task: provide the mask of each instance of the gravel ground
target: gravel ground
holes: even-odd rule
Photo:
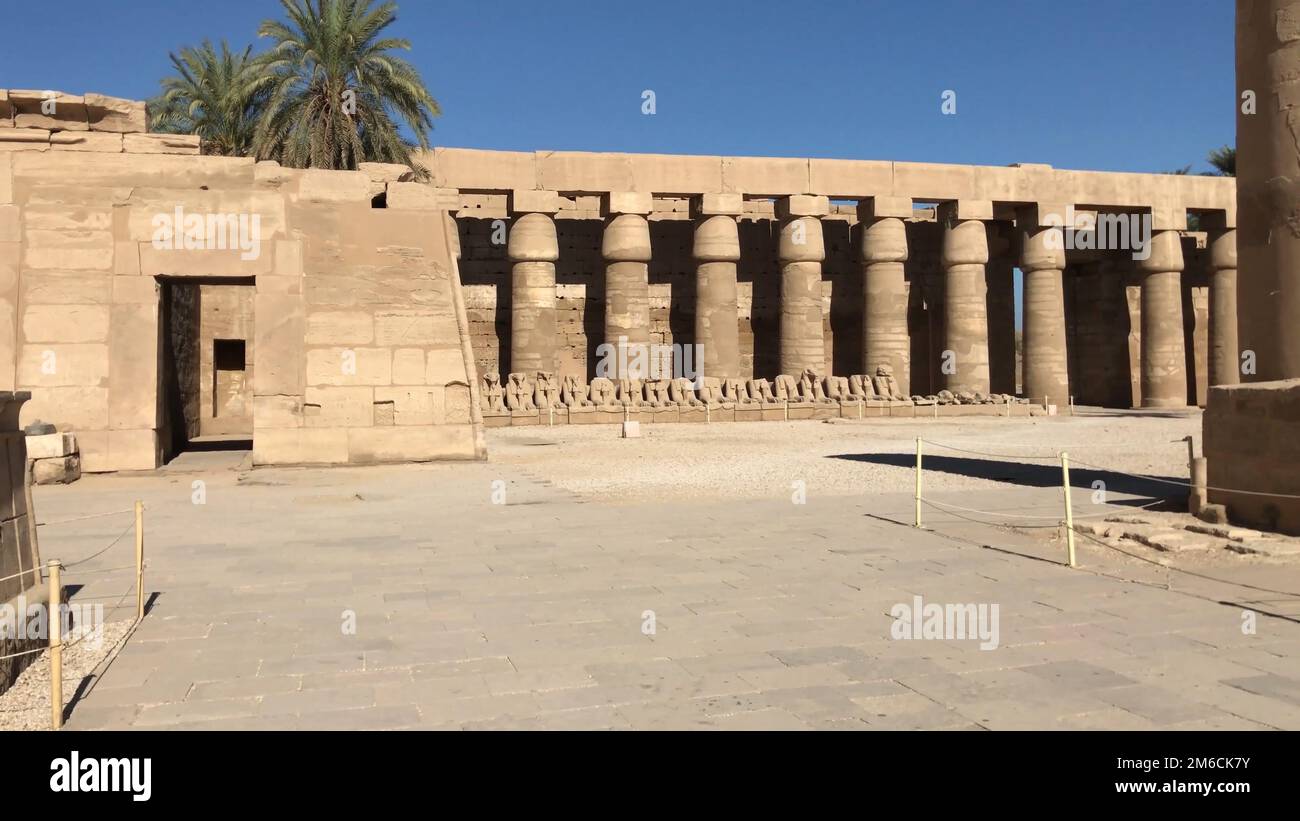
[[[39,654],[37,660],[24,670],[12,687],[0,697],[0,731],[50,729],[50,669],[49,654],[47,650]],[[63,653],[63,691],[65,708],[85,679],[117,648],[128,633],[134,622],[127,620],[104,623],[102,638],[95,640],[90,632],[84,637],[76,629],[67,637]]]
[[[1183,437],[1193,435],[1200,453],[1201,413],[1195,410],[1176,414],[1079,408],[1075,417],[923,419],[893,419],[699,424],[642,424],[640,439],[622,440],[617,425],[523,427],[488,430],[489,459],[519,468],[579,495],[612,499],[757,498],[790,493],[794,481],[803,479],[808,494],[911,493],[916,437],[975,451],[1045,457],[1041,459],[1012,458],[1005,461],[1027,466],[1057,466],[1056,452],[1067,448],[1075,465],[1082,461],[1132,473],[1188,480],[1187,452]],[[986,456],[949,451],[927,443],[923,453],[936,456],[925,476],[928,491],[1007,488]]]

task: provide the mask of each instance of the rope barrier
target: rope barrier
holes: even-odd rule
[[[104,548],[90,556],[63,565],[64,569],[71,568],[89,561],[103,554],[113,547],[130,531],[134,528],[134,523],[127,526],[118,537],[117,537]]]
[[[134,512],[134,508],[85,515],[49,522],[38,522],[36,526],[40,526],[55,525],[104,517]]]
[[[0,656],[0,661],[6,660],[36,653],[40,653],[45,651],[48,647],[40,647],[33,650],[25,651],[2,656]]]

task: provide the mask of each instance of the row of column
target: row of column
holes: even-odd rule
[[[990,267],[989,229],[984,218],[972,218],[958,202],[945,209],[941,256],[944,286],[943,386],[954,392],[990,392],[994,385],[1009,392],[1013,374],[991,374],[988,288],[1010,289],[1011,266]],[[863,269],[863,373],[888,364],[905,392],[910,386],[906,218],[911,212],[911,201],[876,198],[862,207],[860,258]],[[1023,395],[1034,400],[1064,404],[1070,395],[1064,291],[1065,249],[1061,227],[1038,225],[1037,208],[1018,218],[1023,279]],[[779,372],[794,375],[809,369],[826,374],[821,281],[825,252],[817,197],[793,197],[778,201],[780,283]],[[1143,407],[1179,407],[1187,404],[1187,378],[1182,312],[1182,251],[1179,231],[1155,231],[1147,258],[1135,262],[1141,273],[1141,393]],[[695,341],[703,347],[703,374],[724,377],[740,376],[737,286],[739,196],[734,203],[705,200],[698,210],[693,249],[697,263]],[[552,371],[557,347],[555,265],[560,251],[552,214],[538,212],[519,215],[509,235],[508,254],[512,264],[512,329],[510,343],[512,371]],[[648,344],[650,323],[648,265],[652,256],[647,206],[642,213],[611,213],[602,240],[605,275],[604,341]],[[1237,382],[1236,263],[1235,230],[1223,229],[1211,233],[1210,337],[1210,384]],[[1001,314],[993,319],[1004,333],[1014,318]],[[1014,310],[1009,300],[994,300],[1002,312]]]

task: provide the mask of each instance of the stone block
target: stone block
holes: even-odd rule
[[[161,456],[158,446],[156,430],[151,429],[138,429],[134,430],[107,430],[108,451],[107,470],[117,471],[130,470],[153,470],[160,464]]]
[[[303,376],[302,358],[305,325],[303,302],[300,296],[259,293],[254,296],[255,326],[255,344],[254,395],[273,395],[302,396]]]
[[[0,152],[35,151],[48,151],[50,147],[50,131],[46,129],[34,128],[9,128],[0,130]]]
[[[140,303],[153,305],[159,301],[159,286],[156,279],[137,276],[113,276],[112,281],[112,302],[117,303]]]
[[[104,343],[36,343],[21,345],[17,369],[18,383],[25,389],[32,387],[45,388],[63,386],[107,386],[109,370],[108,344]],[[40,396],[34,398],[39,400],[46,395],[44,391]]]
[[[271,395],[272,396],[255,396],[253,400],[253,414],[255,431],[267,428],[295,428],[304,426],[303,399],[295,396]]]
[[[405,425],[431,425],[443,422],[434,418],[434,390],[427,387],[404,386],[400,387],[380,387],[374,389],[374,403],[391,403],[393,411],[392,424],[400,426]],[[438,394],[441,399],[443,391],[439,390]]]
[[[744,213],[744,206],[743,195],[738,193],[711,193],[692,198],[692,214],[696,217],[703,217],[719,215],[729,215],[738,216]]]
[[[418,348],[399,348],[393,351],[392,372],[393,383],[400,385],[420,385],[425,383],[426,375],[426,369],[424,351]]]
[[[603,195],[601,203],[602,214],[607,215],[631,214],[648,215],[653,211],[653,198],[650,192],[611,191]]]
[[[374,341],[374,318],[371,313],[364,311],[314,311],[307,314],[305,343],[309,345],[365,345]]]
[[[348,462],[348,430],[343,428],[316,428],[272,429],[254,428],[253,461],[255,465],[343,464]]]
[[[393,210],[457,210],[460,206],[459,194],[456,190],[439,188],[422,183],[412,182],[396,182],[387,184],[386,207]]]
[[[873,161],[818,159],[809,159],[809,191],[826,195],[832,198],[859,198],[890,193],[893,189],[893,163],[886,161]]]
[[[20,242],[22,238],[21,230],[20,209],[17,205],[0,205],[0,242]]]
[[[388,385],[392,384],[391,371],[391,351],[386,348],[348,348],[336,347],[308,349],[306,357],[306,379],[308,385]]]
[[[17,128],[39,128],[68,131],[85,131],[89,129],[84,97],[50,90],[31,90],[9,89],[9,99],[15,110],[14,123]]]
[[[108,305],[48,305],[38,304],[25,306],[22,318],[22,328],[25,340],[30,343],[52,342],[77,343],[108,341],[110,310]]]
[[[458,334],[450,317],[440,317],[426,310],[377,310],[374,315],[375,344],[381,346],[446,344],[457,340]]]
[[[357,170],[365,174],[373,182],[387,183],[394,182],[405,182],[413,180],[415,175],[414,170],[407,165],[396,163],[362,162],[358,164]]]
[[[780,219],[787,219],[807,216],[818,217],[827,215],[830,211],[829,197],[814,195],[793,195],[777,199],[775,205],[776,216]]]
[[[532,213],[555,214],[561,209],[561,198],[557,192],[549,190],[539,190],[517,189],[511,191],[507,206],[511,214],[523,214]]]
[[[34,461],[32,471],[32,482],[38,485],[61,484],[67,484],[75,481],[81,477],[81,465],[79,456],[73,455],[55,458],[42,458]]]
[[[984,200],[960,200],[940,203],[937,210],[938,221],[992,220],[994,216],[994,210],[992,201]]]
[[[111,271],[113,266],[113,234],[109,231],[57,231],[26,228],[24,232],[25,243],[23,257],[23,267],[30,269],[67,272],[74,271]]]
[[[21,420],[24,425],[39,419],[54,424],[58,428],[76,431],[79,436],[79,446],[84,453],[86,444],[82,435],[85,431],[102,429],[108,416],[108,388],[96,386],[60,385],[42,388],[23,406]],[[30,386],[20,381],[20,385],[26,390]]]
[[[620,434],[622,439],[640,438],[641,434],[639,421],[633,421],[629,420],[621,423],[621,427]]]
[[[322,387],[308,386],[305,391],[302,413],[304,426],[310,428],[324,427],[328,428],[369,426],[374,424],[374,390],[369,387]]]
[[[201,140],[198,135],[139,133],[128,133],[123,135],[123,152],[130,154],[152,154],[197,155],[201,153]]]
[[[311,202],[369,202],[372,198],[370,180],[365,173],[358,171],[338,171],[318,169],[306,169],[299,183],[299,199]]]
[[[297,240],[275,239],[274,244],[275,261],[274,269],[277,276],[296,277],[301,277],[304,272],[303,266],[302,243]]]
[[[546,188],[555,190],[555,186],[538,183],[538,154],[531,152],[516,152],[450,148],[437,148],[430,152],[417,153],[417,161],[429,168],[436,186],[447,188],[477,190],[500,190]]]
[[[0,204],[13,204],[12,169],[12,157],[8,154],[4,153],[0,153]]]
[[[585,192],[598,194],[611,191],[631,192],[635,190],[631,161],[626,154],[578,152],[537,151],[536,155],[537,181],[535,185],[516,185],[511,188],[539,188],[569,193]]]
[[[465,382],[467,378],[464,357],[462,351],[458,348],[441,348],[431,349],[426,352],[426,374],[425,383],[429,385],[444,385],[455,382]]]
[[[76,434],[68,432],[58,432],[47,434],[26,436],[26,454],[28,459],[60,458],[77,453]]]
[[[146,106],[144,102],[119,98],[93,93],[86,93],[84,98],[89,128],[93,131],[123,133],[142,133],[147,131]]]
[[[155,426],[157,422],[157,386],[159,382],[159,305],[152,303],[114,303],[112,310],[112,333],[109,337],[109,372],[113,378],[108,387],[108,426],[115,430],[138,430]]]
[[[747,194],[757,196],[777,196],[810,193],[808,160],[791,158],[722,157],[723,192]]]
[[[122,134],[88,132],[61,131],[52,133],[50,137],[51,148],[56,151],[79,151],[109,153],[123,153],[123,138]]]
[[[632,190],[660,194],[685,196],[722,191],[722,158],[717,156],[696,156],[645,154],[631,154],[626,156],[631,169],[633,181]]]

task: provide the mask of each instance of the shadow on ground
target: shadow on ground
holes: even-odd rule
[[[923,455],[923,472],[934,471],[1031,487],[1061,487],[1062,473],[1060,464],[1050,463],[1036,464],[938,455]],[[1094,481],[1101,480],[1109,492],[1156,498],[1177,497],[1185,495],[1185,491],[1172,482],[1184,482],[1174,477],[1156,477],[1146,479],[1108,471],[1071,467],[1071,485],[1077,488],[1090,488]],[[915,468],[915,454],[879,453],[875,454],[833,454],[829,458],[908,468]]]

